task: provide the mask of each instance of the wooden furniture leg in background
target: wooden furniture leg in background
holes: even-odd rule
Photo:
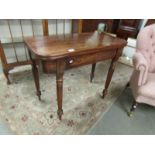
[[[94,75],[96,64],[97,63],[93,64],[92,63],[92,68],[90,76],[90,81],[91,83],[94,77]]]
[[[63,77],[65,65],[63,61],[64,60],[57,60],[56,65],[56,78],[57,92],[57,100],[58,108],[57,112],[59,119],[60,120],[61,120],[63,113],[62,105],[63,95]]]
[[[32,62],[32,71],[34,79],[36,90],[37,91],[36,94],[37,95],[39,100],[41,100],[41,93],[40,89],[39,76],[38,68],[35,60],[33,59],[32,58],[31,53],[29,50],[29,55]]]
[[[102,97],[104,98],[107,94],[109,85],[111,81],[112,77],[116,64],[119,57],[120,51],[117,51],[116,55],[115,56],[112,60],[109,68],[106,80],[105,87],[102,93]]]
[[[7,80],[7,84],[10,84],[11,83],[9,79],[9,71],[7,67],[7,61],[2,45],[0,41],[0,56],[3,70],[3,72]]]
[[[5,69],[4,68],[3,66],[3,72],[7,80],[7,83],[8,85],[11,84],[9,77],[9,70]]]

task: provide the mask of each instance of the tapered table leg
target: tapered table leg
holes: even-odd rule
[[[39,100],[41,100],[41,94],[40,87],[39,78],[39,74],[36,62],[34,59],[32,59],[31,51],[29,50],[28,50],[30,58],[30,59],[32,62],[32,71],[34,79],[36,90],[37,91],[36,94],[37,95]]]
[[[41,94],[40,87],[39,78],[39,74],[37,66],[34,60],[33,59],[32,70],[32,71],[35,83],[36,90],[37,92],[36,93],[38,97],[39,100],[41,100]]]
[[[57,92],[57,100],[58,108],[57,113],[60,121],[62,119],[63,111],[62,107],[63,93],[63,79],[64,69],[64,65],[63,61],[59,60],[61,61],[58,60],[57,62],[56,69],[56,78]]]
[[[90,77],[90,81],[91,83],[94,77],[94,75],[96,64],[96,63],[91,65],[93,66],[92,67]]]
[[[112,59],[108,72],[106,80],[105,87],[102,93],[102,97],[104,98],[107,94],[109,85],[111,81],[112,77],[116,64],[119,57],[118,55],[120,51],[117,51],[117,52],[116,56]]]

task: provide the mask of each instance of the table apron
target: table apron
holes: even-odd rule
[[[105,60],[111,59],[116,55],[117,49],[112,49],[114,50],[109,50],[101,52],[98,52],[90,54],[78,55],[74,56],[70,56],[60,59],[61,61],[63,60],[65,64],[65,69],[77,67],[86,65],[91,64],[93,64],[100,61]],[[55,61],[49,60],[44,60],[42,61],[42,65],[44,73],[52,73],[56,71],[56,61],[59,61],[59,59],[57,60],[53,60]]]
[[[87,54],[78,56],[74,56],[65,58],[66,66],[66,68],[71,68],[85,65],[89,64],[93,64],[100,61],[104,60],[111,59],[116,55],[116,50],[111,50],[107,51],[101,52],[91,54]]]

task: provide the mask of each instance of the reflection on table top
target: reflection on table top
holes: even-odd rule
[[[45,36],[37,37],[25,38],[24,40],[29,49],[37,55],[39,56],[48,57],[60,57],[60,56],[64,57],[70,55],[78,54],[82,52],[89,52],[97,50],[102,50],[116,48],[116,47],[120,48],[125,46],[127,42],[125,40],[115,37],[112,36],[105,33],[99,34],[96,30],[94,33],[90,33],[72,34],[68,35],[50,36]]]

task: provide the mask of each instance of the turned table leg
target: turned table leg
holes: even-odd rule
[[[94,77],[94,75],[96,64],[96,63],[91,65],[93,66],[92,67],[90,77],[90,81],[91,83]]]
[[[57,92],[57,100],[58,108],[57,113],[60,121],[62,119],[63,111],[62,107],[63,93],[63,79],[64,69],[64,65],[63,61],[59,60],[61,61],[58,60],[56,66],[56,78]]]

